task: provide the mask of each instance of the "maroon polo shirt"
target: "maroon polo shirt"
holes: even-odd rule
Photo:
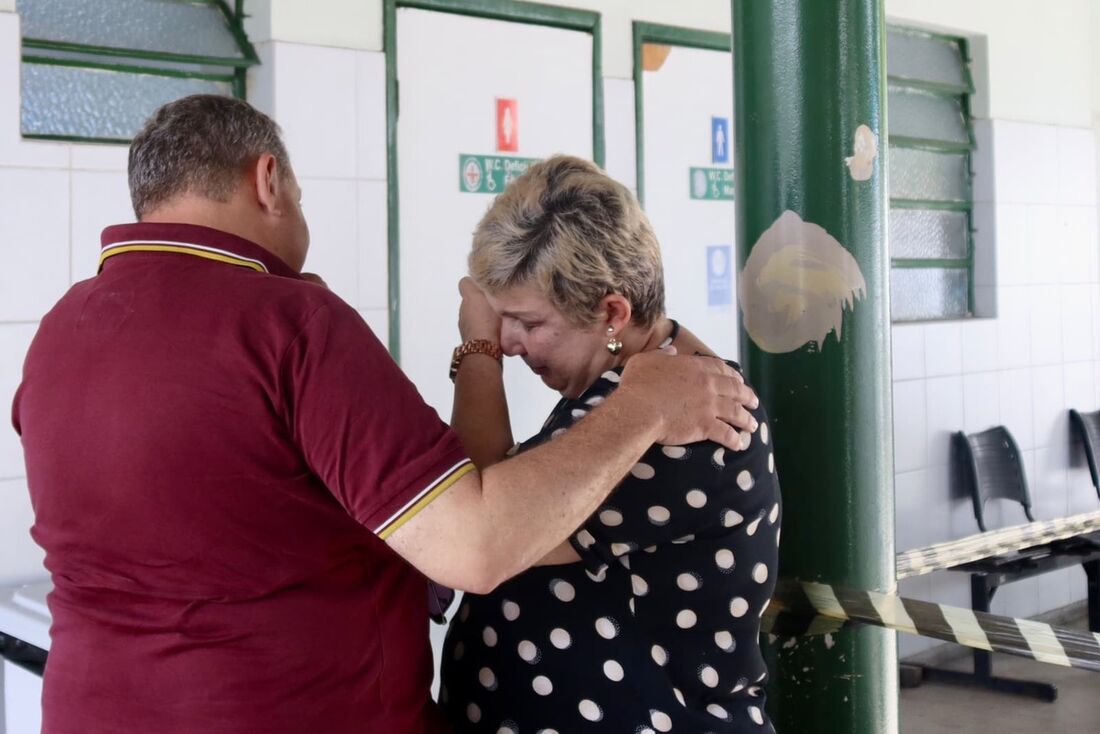
[[[328,290],[303,280],[271,252],[228,233],[187,224],[134,224],[105,229],[100,275],[74,285],[44,319],[28,353],[12,419],[22,437],[35,520],[31,535],[43,548],[55,588],[48,601],[54,621],[43,696],[45,734],[345,733],[444,731],[445,727],[429,695],[431,676],[426,580],[382,540],[471,468],[456,437],[419,395],[357,313]]]

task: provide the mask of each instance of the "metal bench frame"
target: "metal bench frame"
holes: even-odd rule
[[[1100,533],[1092,533],[969,562],[949,569],[970,574],[972,609],[988,613],[995,593],[1002,586],[1049,572],[1082,565],[1088,578],[1088,621],[1090,630],[1100,631]],[[1017,443],[1003,426],[976,434],[956,433],[953,439],[963,461],[965,480],[973,502],[975,517],[980,529],[985,532],[984,506],[987,499],[998,498],[1019,502],[1029,521],[1034,521],[1022,459]],[[993,675],[991,652],[975,649],[973,653],[973,672],[930,667],[923,667],[921,679],[981,686],[999,691],[1035,697],[1050,702],[1057,699],[1057,687],[1046,682],[1006,678]],[[1090,464],[1096,482],[1094,457],[1089,446]]]

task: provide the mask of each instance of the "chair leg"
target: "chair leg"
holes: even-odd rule
[[[971,585],[972,609],[977,612],[989,612],[992,598],[996,590],[995,586],[991,587],[985,575],[971,574]],[[980,683],[988,684],[992,679],[992,655],[986,650],[973,649],[974,676]]]
[[[1094,632],[1100,632],[1100,558],[1082,564],[1087,576],[1088,620],[1089,629]]]
[[[1010,679],[994,676],[992,670],[992,654],[987,651],[974,649],[973,654],[973,672],[961,671],[930,667],[923,668],[923,680],[937,681],[965,685],[974,685],[1002,692],[1033,697],[1048,702],[1056,701],[1058,693],[1056,686],[1045,682]],[[971,574],[972,610],[979,612],[989,612],[992,599],[998,587],[990,583],[989,578],[982,574]],[[1095,576],[1100,583],[1100,563],[1089,580]],[[1096,596],[1100,597],[1100,585],[1098,585]]]

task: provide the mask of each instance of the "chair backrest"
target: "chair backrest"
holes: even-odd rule
[[[1014,439],[1005,427],[999,426],[972,435],[961,432],[954,434],[964,466],[963,474],[972,499],[975,517],[981,531],[987,531],[983,510],[986,501],[995,498],[1011,500],[1020,504],[1028,521],[1034,521],[1024,468],[1020,451]]]
[[[1100,461],[1100,410],[1089,413],[1083,413],[1070,409],[1071,424],[1079,435],[1083,443],[1094,487],[1100,496],[1100,471],[1098,471],[1098,461]]]

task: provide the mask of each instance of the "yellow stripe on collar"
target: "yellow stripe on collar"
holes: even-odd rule
[[[260,262],[236,256],[226,252],[200,248],[179,244],[128,244],[115,247],[109,247],[102,252],[98,262],[101,270],[105,261],[113,256],[130,252],[168,252],[191,255],[202,258],[249,268],[261,272],[268,272],[266,267]]]

